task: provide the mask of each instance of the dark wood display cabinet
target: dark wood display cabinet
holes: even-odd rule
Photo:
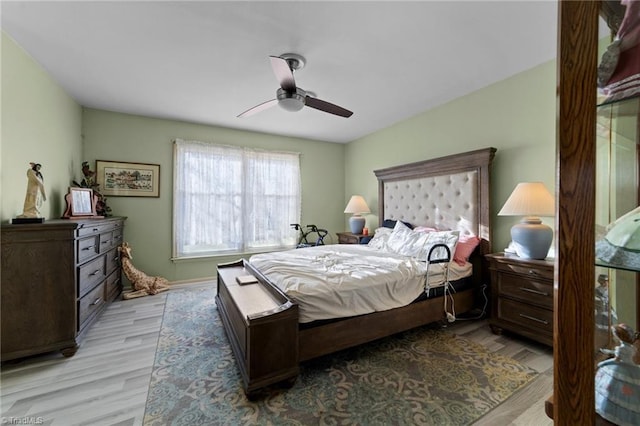
[[[123,240],[124,217],[111,217],[102,219],[64,220],[51,220],[38,224],[1,224],[1,305],[0,309],[1,331],[1,357],[3,361],[59,350],[67,357],[75,354],[83,335],[95,321],[110,301],[114,300],[122,291],[121,268],[117,247]]]
[[[627,6],[618,0],[583,1],[559,0],[558,5],[556,195],[556,231],[554,293],[554,381],[553,394],[548,400],[546,411],[556,425],[591,425],[606,422],[595,413],[595,376],[597,364],[602,355],[601,349],[616,346],[610,335],[610,325],[624,322],[636,328],[640,327],[640,290],[638,269],[610,264],[602,260],[597,248],[609,232],[608,225],[636,207],[640,197],[640,92],[622,90],[632,85],[612,86],[610,78],[603,76],[608,67],[598,69],[608,44],[617,36]],[[632,48],[627,52],[629,60],[638,60],[637,52]],[[604,80],[608,90],[597,89],[597,83],[601,76]],[[637,72],[637,67],[623,68],[619,72]],[[609,40],[602,38],[608,31],[611,35]],[[617,72],[617,65],[610,71]]]

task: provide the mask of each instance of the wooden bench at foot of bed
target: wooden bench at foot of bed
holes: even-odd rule
[[[250,396],[255,390],[271,384],[286,381],[293,383],[299,372],[298,359],[298,306],[292,303],[282,294],[262,282],[239,285],[235,277],[251,275],[241,260],[234,263],[219,265],[218,270],[216,304],[243,380],[245,393]]]

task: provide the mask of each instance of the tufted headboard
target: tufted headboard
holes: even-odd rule
[[[417,226],[430,226],[442,230],[459,230],[461,235],[477,235],[482,239],[478,254],[483,255],[491,252],[490,199],[490,167],[496,151],[493,147],[479,150],[377,170],[373,171],[378,179],[378,209],[380,226],[385,219],[403,220]]]

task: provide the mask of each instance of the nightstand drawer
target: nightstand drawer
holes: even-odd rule
[[[527,276],[526,278],[510,274],[500,274],[498,281],[498,291],[500,297],[507,297],[520,300],[524,302],[542,306],[548,309],[553,309],[553,288],[552,284]]]
[[[353,235],[349,235],[342,233],[338,233],[338,239],[340,244],[358,244],[359,240],[357,236]]]
[[[338,232],[337,235],[339,244],[363,244],[367,242],[371,238],[369,235],[359,234],[355,234],[348,232]]]
[[[505,321],[524,327],[552,335],[553,331],[553,311],[540,308],[512,300],[500,298],[498,302],[498,320]]]
[[[540,279],[545,279],[553,282],[553,267],[548,268],[544,268],[536,266],[530,266],[523,262],[520,264],[516,264],[512,262],[508,263],[497,259],[493,266],[499,271],[509,272],[518,274],[529,277]]]

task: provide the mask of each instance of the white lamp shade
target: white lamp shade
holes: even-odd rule
[[[524,183],[519,183],[513,191],[498,214],[500,216],[555,216],[555,201],[553,196],[541,182],[526,182]]]
[[[366,202],[362,196],[357,195],[353,195],[349,201],[343,213],[361,214],[359,213],[369,213],[370,210]]]

